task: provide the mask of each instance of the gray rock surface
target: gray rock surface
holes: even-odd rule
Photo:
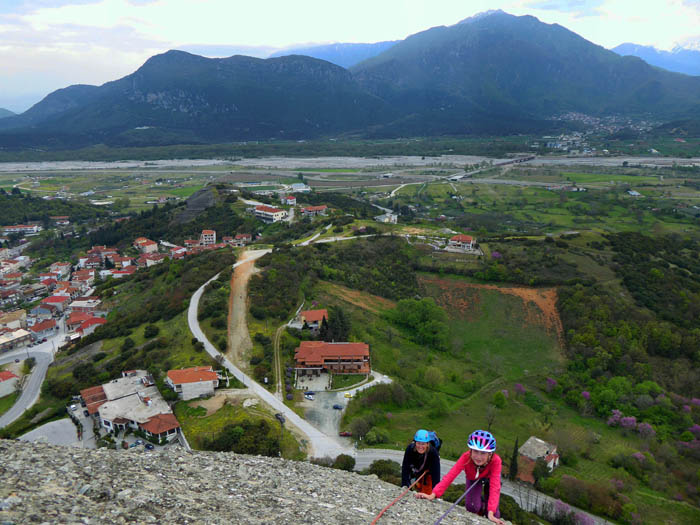
[[[125,523],[300,524],[320,525],[369,524],[379,512],[401,492],[400,488],[381,481],[375,476],[363,476],[300,462],[272,458],[224,453],[171,451],[165,452],[149,452],[140,447],[126,451],[88,450],[4,440],[0,440],[0,523],[121,524]],[[378,524],[433,524],[449,506],[446,502],[417,500],[409,495],[388,510]],[[445,524],[488,524],[489,522],[458,507],[441,522]]]

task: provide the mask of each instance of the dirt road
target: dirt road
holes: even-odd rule
[[[247,325],[247,284],[252,274],[256,271],[253,259],[236,267],[231,278],[231,289],[228,322],[228,335],[229,341],[227,357],[237,366],[243,369],[248,369],[246,355],[253,347]],[[241,260],[249,259],[254,252],[245,251],[241,256]]]

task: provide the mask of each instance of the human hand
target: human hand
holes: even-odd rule
[[[415,494],[415,498],[422,499],[434,500],[436,497],[437,496],[433,493],[429,494],[421,493],[420,492]]]
[[[494,515],[493,511],[488,511],[488,520],[499,525],[505,525],[505,522]]]

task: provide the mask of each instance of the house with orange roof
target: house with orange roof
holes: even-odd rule
[[[70,296],[62,295],[52,295],[41,300],[41,303],[55,306],[59,312],[64,312],[71,300]]]
[[[313,206],[309,206],[301,209],[302,216],[307,216],[326,215],[328,209],[327,205],[317,205]]]
[[[181,399],[186,400],[213,395],[215,390],[219,385],[219,374],[213,370],[211,366],[198,366],[190,368],[170,370],[167,372],[166,383],[178,394]]]
[[[19,377],[13,373],[9,371],[4,370],[0,370],[0,398],[13,394],[16,390]]]
[[[144,237],[139,237],[134,241],[133,246],[142,253],[145,254],[150,253],[154,253],[158,251],[158,247],[157,243],[151,240]]]
[[[448,244],[447,249],[465,250],[473,250],[476,242],[474,238],[468,235],[463,234],[459,234],[450,238]]]
[[[216,244],[216,230],[210,230],[206,229],[201,231],[199,242],[200,246],[207,246]]]
[[[300,311],[298,318],[299,322],[302,326],[305,324],[312,330],[318,330],[320,327],[324,318],[328,321],[328,313],[327,309],[319,309],[315,310]]]
[[[58,325],[54,319],[50,319],[38,322],[28,328],[28,330],[32,336],[32,339],[35,341],[48,337],[54,336],[58,329]]]
[[[95,317],[89,313],[79,312],[72,312],[66,320],[66,327],[69,331],[73,331],[79,328],[82,323],[89,319]]]
[[[370,362],[369,345],[365,343],[352,342],[301,341],[300,346],[295,349],[295,369],[299,375],[319,375],[323,372],[331,372],[341,374],[369,374],[371,370]]]
[[[280,202],[281,200],[281,204],[292,206],[296,206],[297,202],[297,200],[295,196],[291,195],[287,195],[282,197],[281,196]]]
[[[106,324],[107,321],[103,318],[97,317],[91,317],[83,322],[76,330],[77,333],[81,334],[83,337],[88,335],[95,331],[96,328],[102,325]]]
[[[286,210],[266,205],[259,205],[255,206],[254,213],[257,218],[267,223],[271,223],[278,222],[282,220],[288,215]]]

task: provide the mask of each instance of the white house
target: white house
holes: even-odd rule
[[[456,249],[461,250],[470,250],[474,249],[475,239],[469,235],[459,234],[450,238],[448,244],[448,248]]]
[[[278,222],[284,219],[287,215],[287,211],[282,209],[277,208],[265,205],[257,205],[254,212],[256,217],[264,222],[271,223]]]
[[[200,246],[207,246],[211,245],[216,244],[216,232],[213,230],[203,230],[201,233],[199,242]]]
[[[212,366],[201,366],[184,369],[170,370],[167,373],[166,382],[183,400],[187,400],[214,394],[214,389],[218,387],[219,383],[219,377],[217,373],[213,371]]]
[[[2,370],[0,373],[0,398],[7,396],[15,392],[17,383],[20,379],[15,374],[9,371]]]

